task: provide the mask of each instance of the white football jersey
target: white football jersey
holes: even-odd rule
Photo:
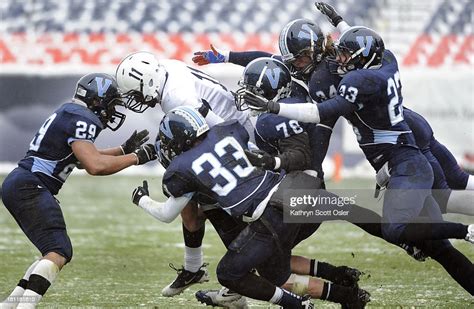
[[[194,106],[198,108],[207,101],[211,110],[218,116],[224,120],[237,119],[242,125],[246,126],[249,121],[249,115],[245,112],[238,111],[236,107],[233,95],[225,87],[212,77],[197,69],[187,66],[183,61],[168,59],[163,59],[159,62],[164,66],[168,73],[168,78],[163,90],[162,96],[161,107],[165,113],[176,107],[184,105]]]

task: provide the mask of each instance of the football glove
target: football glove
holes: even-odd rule
[[[146,144],[141,146],[133,152],[137,157],[137,165],[141,165],[153,160],[157,159],[157,155],[154,144]]]
[[[322,2],[316,2],[314,3],[316,7],[322,14],[326,16],[333,26],[336,27],[343,19],[336,11],[332,6],[326,3]]]
[[[223,63],[228,61],[229,53],[229,51],[225,50],[220,50],[216,49],[212,44],[210,46],[211,50],[195,52],[192,61],[200,66],[205,65],[212,63]]]
[[[146,180],[143,181],[143,186],[139,186],[133,190],[132,195],[132,200],[134,204],[138,206],[139,204],[140,199],[144,196],[149,196],[148,184]]]
[[[267,99],[262,96],[258,95],[246,90],[242,97],[245,102],[251,110],[259,112],[269,112],[273,113],[278,114],[280,108],[278,103]]]
[[[142,145],[149,140],[149,131],[145,129],[137,133],[136,129],[132,134],[120,147],[124,155],[127,154],[131,153],[141,146]]]
[[[272,156],[264,151],[260,150],[252,150],[254,151],[245,150],[245,153],[248,159],[253,166],[259,167],[264,169],[273,170],[275,169],[276,162],[275,157]]]

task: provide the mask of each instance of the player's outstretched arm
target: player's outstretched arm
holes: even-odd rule
[[[81,166],[91,175],[108,175],[113,174],[133,165],[140,165],[156,159],[157,157],[156,151],[154,145],[150,144],[143,145],[132,153],[125,155],[118,156],[104,155],[99,152],[93,143],[86,141],[82,141],[78,140],[73,142],[71,146],[73,151]]]
[[[218,63],[223,63],[228,62],[229,56],[229,52],[228,50],[224,50],[216,49],[211,43],[210,48],[210,50],[200,51],[194,52],[194,55],[192,59],[193,62],[201,66],[204,65]]]
[[[144,210],[150,215],[162,222],[167,223],[171,222],[178,217],[182,210],[187,206],[193,195],[193,193],[189,193],[177,198],[170,196],[165,203],[156,201],[149,197],[148,183],[145,179],[142,186],[138,186],[132,193],[132,202]]]
[[[276,114],[280,116],[299,121],[309,123],[316,123],[348,114],[358,109],[357,105],[350,102],[340,96],[335,97],[318,104],[308,103],[310,102],[286,104],[272,101],[248,91],[246,91],[243,97],[248,106],[252,109],[258,112],[268,112]]]
[[[149,140],[149,131],[145,129],[139,132],[138,133],[136,129],[129,138],[120,146],[111,148],[97,150],[104,155],[109,155],[116,156],[128,154],[133,152]]]
[[[195,52],[192,61],[200,66],[209,64],[218,63],[223,63],[227,62],[242,66],[245,66],[253,60],[258,58],[265,57],[280,57],[266,52],[260,51],[251,51],[237,52],[225,50],[216,49],[211,43],[210,50],[200,51]]]

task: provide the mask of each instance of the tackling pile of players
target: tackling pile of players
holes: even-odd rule
[[[317,1],[316,6],[342,33],[337,43],[323,34],[315,23],[301,19],[290,22],[281,31],[279,40],[280,56],[257,51],[245,52],[220,51],[211,46],[211,50],[196,52],[193,61],[199,65],[227,62],[245,66],[239,90],[234,94],[212,77],[177,60],[157,60],[151,53],[139,52],[126,56],[116,69],[116,78],[100,73],[86,75],[78,82],[73,101],[62,106],[48,118],[33,139],[27,154],[5,180],[2,187],[3,202],[24,232],[42,254],[43,258],[33,263],[2,306],[22,308],[34,307],[55,279],[59,271],[72,258],[72,249],[58,202],[54,197],[74,167],[79,165],[92,175],[112,174],[132,165],[143,164],[157,158],[166,169],[161,188],[168,198],[164,203],[151,199],[147,181],[133,191],[132,201],[161,222],[171,222],[181,214],[185,247],[185,262],[176,279],[162,290],[162,295],[171,297],[182,292],[191,285],[209,280],[201,249],[206,218],[214,226],[227,250],[217,266],[217,278],[223,289],[196,292],[197,299],[207,305],[240,308],[247,307],[246,297],[277,304],[285,308],[313,308],[311,297],[339,303],[345,308],[363,308],[370,300],[370,294],[358,285],[361,272],[351,267],[339,266],[291,254],[293,248],[316,232],[321,223],[287,223],[283,215],[289,206],[285,197],[289,189],[311,193],[317,190],[325,197],[338,197],[325,189],[322,163],[327,152],[332,129],[339,117],[343,117],[352,125],[361,149],[376,172],[377,190],[385,188],[382,216],[365,208],[348,203],[344,205],[351,215],[347,219],[365,231],[403,249],[417,260],[434,259],[470,294],[474,295],[474,267],[470,260],[451,245],[448,239],[464,239],[474,244],[474,226],[445,221],[441,214],[451,212],[472,215],[473,178],[460,169],[451,153],[435,139],[428,123],[421,115],[404,107],[397,61],[376,32],[363,26],[349,27],[331,6]],[[136,132],[120,147],[98,151],[92,144],[103,127],[116,129],[124,122],[124,115],[115,111],[117,105],[139,113],[157,105],[164,113],[155,145],[147,144],[148,131]],[[321,210],[334,210],[330,205],[319,205]],[[365,218],[361,224],[354,218]]]

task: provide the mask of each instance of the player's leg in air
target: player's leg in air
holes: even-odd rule
[[[454,190],[474,190],[474,176],[469,174],[462,170],[454,157],[450,151],[442,144],[434,138],[431,140],[430,147],[431,151],[436,158],[439,162],[444,172],[449,187]]]
[[[203,263],[202,242],[205,231],[205,218],[200,213],[199,209],[193,201],[181,212],[182,224],[182,228],[185,247],[184,258],[184,266],[178,269],[172,264],[170,262],[170,267],[177,271],[178,276],[168,285],[162,290],[162,295],[168,297],[172,297],[179,294],[192,285],[209,281],[208,271],[206,267],[207,263]]]
[[[443,214],[448,213],[457,213],[469,215],[474,215],[474,207],[471,202],[474,198],[474,192],[471,190],[466,190],[469,186],[469,178],[472,182],[472,177],[460,168],[451,152],[434,138],[433,130],[427,120],[421,115],[409,109],[404,108],[404,117],[413,132],[417,145],[432,167],[434,176],[433,189],[433,194]],[[381,169],[380,172],[388,171],[386,169]],[[386,177],[387,181],[390,178]]]

